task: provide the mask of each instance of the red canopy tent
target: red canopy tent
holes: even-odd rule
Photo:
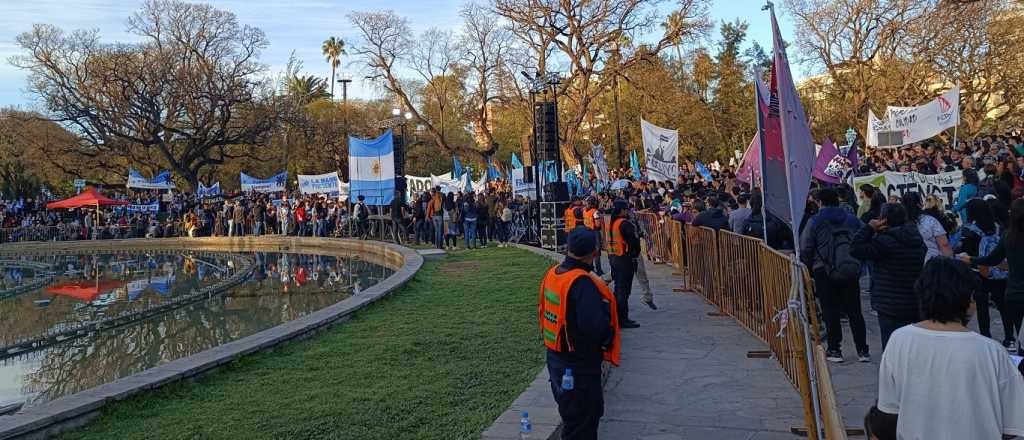
[[[47,209],[71,209],[83,207],[96,207],[96,223],[99,224],[100,220],[100,215],[99,208],[102,206],[118,206],[129,205],[130,203],[126,201],[111,199],[101,194],[94,188],[90,187],[79,194],[70,198],[58,201],[46,203]]]
[[[92,302],[102,293],[125,286],[127,282],[119,280],[105,280],[101,281],[97,279],[94,283],[88,280],[83,281],[67,282],[45,288],[46,293],[74,298],[84,302]]]
[[[47,203],[47,209],[70,209],[82,207],[117,206],[129,205],[129,202],[119,200],[111,199],[102,195],[94,188],[88,188],[76,196],[63,200]]]

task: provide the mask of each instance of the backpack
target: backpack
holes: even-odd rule
[[[356,204],[357,213],[356,213],[358,220],[366,220],[369,216],[368,209],[364,203],[361,202]]]
[[[838,226],[832,225],[825,225],[825,230],[818,233],[821,240],[817,240],[818,246],[817,252],[821,259],[827,276],[831,281],[844,282],[855,281],[859,279],[862,269],[862,263],[850,254],[852,243],[852,231],[843,225]]]
[[[990,255],[996,248],[999,244],[1001,239],[1001,232],[998,224],[995,225],[995,232],[991,234],[985,234],[975,223],[969,223],[963,227],[975,233],[981,238],[978,247],[978,256],[983,257]],[[987,275],[982,270],[982,275],[986,278],[994,280],[1002,280],[1007,279],[1008,275],[1007,271],[996,266],[992,266],[988,268]]]

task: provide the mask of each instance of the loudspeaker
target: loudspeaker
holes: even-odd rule
[[[553,224],[563,222],[565,210],[570,206],[571,202],[566,201],[562,202],[540,202],[540,208],[541,222],[547,224]]]
[[[563,228],[556,228],[542,227],[540,230],[540,239],[542,248],[558,252],[563,252],[566,244],[566,234]]]
[[[534,129],[539,160],[549,160],[560,161],[560,156],[558,132],[558,123],[557,108],[555,102],[542,102],[535,104],[534,111],[534,118],[535,124]]]
[[[397,134],[393,134],[393,145],[394,167],[396,179],[400,176],[405,176],[405,168],[404,170],[406,156],[405,154],[406,150],[403,136]]]
[[[544,185],[544,200],[550,202],[562,202],[570,200],[568,186],[566,182],[552,182]]]

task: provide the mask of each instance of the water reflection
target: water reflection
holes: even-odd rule
[[[391,274],[390,269],[353,258],[277,253],[248,254],[255,265],[252,276],[245,282],[218,296],[178,307],[168,312],[121,327],[91,334],[0,361],[0,404],[25,400],[32,405],[84,390],[257,332],[294,319],[335,303],[361,288],[375,284]],[[47,257],[39,258],[63,270],[48,286],[0,301],[0,341],[9,341],[100,318],[157,306],[228,277],[238,269],[227,254],[115,255],[94,254],[69,257]]]

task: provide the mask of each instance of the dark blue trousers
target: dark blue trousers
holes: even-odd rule
[[[604,407],[603,393],[599,364],[594,368],[586,368],[583,372],[574,368],[574,389],[567,391],[562,389],[562,380],[566,366],[548,355],[548,367],[552,392],[558,407],[563,424],[561,436],[561,440],[596,440],[598,436],[598,429],[600,420],[603,415]]]
[[[633,279],[637,269],[637,259],[627,256],[610,256],[609,258],[614,286],[614,293],[620,324],[629,320],[629,306],[628,302],[631,294]]]

